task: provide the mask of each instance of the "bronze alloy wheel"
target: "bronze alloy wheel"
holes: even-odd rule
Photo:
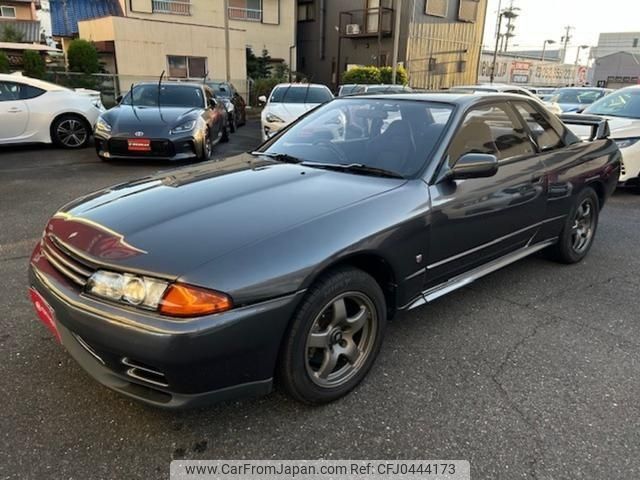
[[[324,388],[333,388],[343,385],[355,376],[366,362],[373,348],[377,332],[377,325],[376,310],[371,300],[363,293],[351,291],[339,295],[328,302],[315,319],[308,335],[305,348],[306,356],[306,368],[310,379],[317,385]]]
[[[587,197],[582,201],[577,209],[574,217],[574,221],[571,232],[572,249],[577,253],[583,253],[589,246],[593,237],[595,229],[595,222],[596,216],[594,215],[595,207],[591,198]]]

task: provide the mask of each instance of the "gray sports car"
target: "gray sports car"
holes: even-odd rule
[[[209,159],[216,143],[229,141],[229,128],[226,112],[222,103],[216,100],[214,93],[209,87],[200,84],[169,82],[135,84],[117,106],[102,114],[97,121],[94,134],[97,154],[102,160],[141,158],[151,158],[168,160]]]

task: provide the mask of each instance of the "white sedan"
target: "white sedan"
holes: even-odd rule
[[[15,74],[0,74],[0,144],[37,143],[52,143],[64,148],[81,148],[87,145],[98,117],[104,109],[99,97],[99,93],[89,90],[74,91],[51,83]]]
[[[615,140],[622,153],[623,161],[621,175],[619,180],[621,185],[634,186],[640,188],[640,86],[630,86],[614,92],[590,105],[584,112],[586,114],[601,115],[608,118],[611,131],[611,138]]]
[[[325,102],[332,100],[334,96],[326,86],[318,84],[279,84],[274,87],[268,99],[264,95],[259,98],[261,102],[266,104],[261,115],[261,128],[263,142],[308,111]]]

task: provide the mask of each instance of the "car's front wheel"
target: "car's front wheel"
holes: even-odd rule
[[[384,294],[376,281],[365,272],[352,268],[343,268],[323,276],[308,292],[292,321],[292,326],[282,348],[279,365],[279,383],[295,398],[306,403],[317,404],[329,402],[344,396],[364,379],[375,360],[380,348],[386,327],[386,306]]]
[[[561,262],[570,264],[580,262],[588,253],[593,243],[597,229],[599,217],[599,200],[597,194],[590,186],[581,191],[577,196],[573,206],[566,219],[564,227],[561,233],[557,244],[552,247],[552,253],[556,260]]]
[[[199,161],[206,161],[210,159],[212,155],[213,149],[213,145],[210,132],[207,130],[205,137],[202,147],[202,154],[198,158]]]
[[[59,147],[71,149],[77,149],[86,147],[89,142],[91,133],[91,129],[88,123],[82,118],[76,115],[70,114],[58,117],[51,126],[51,135],[53,143]]]

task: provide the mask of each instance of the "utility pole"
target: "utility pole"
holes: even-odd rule
[[[226,82],[231,82],[230,53],[230,45],[229,22],[229,4],[228,0],[224,0],[223,4],[224,12],[224,23],[225,45],[225,54],[226,76]]]
[[[395,85],[397,80],[398,58],[399,48],[400,26],[401,22],[402,0],[396,0],[395,19],[394,33],[393,56],[392,79],[391,83]]]
[[[495,74],[497,59],[497,57],[499,46],[501,36],[502,18],[503,14],[500,10],[498,13],[498,19],[496,37],[495,50],[494,48],[493,58],[490,77],[490,83],[493,84],[495,78]]]
[[[565,59],[568,45],[572,37],[571,32],[572,31],[574,27],[570,26],[566,26],[565,29],[565,34],[561,39],[562,44],[563,42],[563,48],[562,52],[561,61],[563,63],[565,63]]]
[[[515,36],[515,19],[519,16],[518,12],[520,9],[514,6],[514,0],[511,0],[509,7],[504,10],[503,15],[507,20],[506,32],[504,35],[504,46],[503,51],[506,52],[508,51],[509,43],[510,39]]]

